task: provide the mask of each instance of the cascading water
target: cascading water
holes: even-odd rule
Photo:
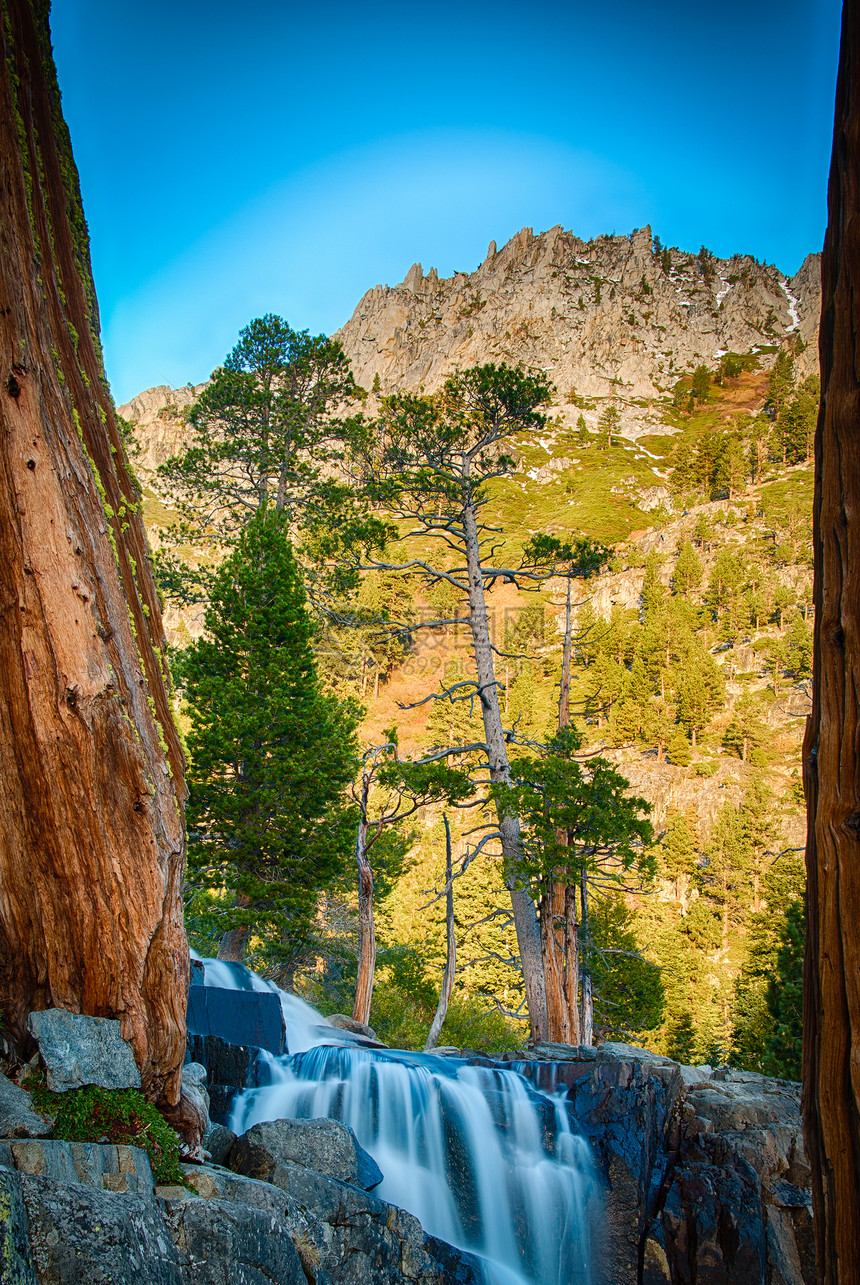
[[[274,990],[279,994],[286,1023],[288,1053],[280,1057],[264,1053],[259,1075],[270,1083],[245,1091],[236,1099],[230,1124],[238,1134],[260,1122],[281,1118],[332,1118],[349,1125],[385,1175],[373,1194],[416,1215],[427,1232],[480,1257],[487,1285],[590,1285],[589,1197],[596,1195],[589,1146],[572,1130],[562,1100],[540,1094],[516,1071],[470,1066],[453,1058],[355,1046],[347,1033],[333,1028],[310,1006],[239,966],[205,960],[205,984],[235,988]]]

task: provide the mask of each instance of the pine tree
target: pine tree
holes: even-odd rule
[[[673,591],[688,599],[697,592],[702,582],[704,571],[702,562],[696,554],[690,541],[683,540],[674,566],[672,583]]]
[[[700,365],[695,368],[692,378],[692,394],[698,402],[702,402],[708,400],[710,391],[711,375],[707,367],[703,365]]]
[[[190,798],[187,810],[189,865],[193,884],[211,895],[210,910],[222,935],[221,958],[240,958],[250,945],[282,963],[298,959],[311,931],[318,892],[339,873],[352,854],[352,824],[339,804],[356,764],[356,710],[321,691],[312,650],[313,627],[306,610],[304,591],[289,541],[286,515],[263,509],[241,533],[236,548],[217,571],[206,616],[206,636],[192,645],[182,657],[180,675],[192,724],[188,737]]]

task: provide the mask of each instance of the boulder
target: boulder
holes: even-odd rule
[[[425,1235],[419,1222],[411,1215],[355,1187],[287,1162],[277,1167],[274,1183],[266,1182],[205,1166],[185,1169],[188,1180],[204,1198],[252,1204],[288,1227],[311,1285],[400,1285],[404,1282],[418,1282],[422,1285],[479,1285],[481,1277],[470,1273],[473,1257]]]
[[[140,1148],[121,1144],[79,1143],[42,1139],[23,1141],[0,1141],[0,1166],[33,1176],[45,1177],[61,1183],[78,1183],[99,1189],[120,1192],[151,1193],[154,1189],[154,1181],[148,1154]]]
[[[218,987],[194,985],[188,989],[187,1026],[190,1033],[206,1036],[217,1036],[236,1045],[248,1045],[264,1049],[277,1055],[283,1053],[285,1048],[285,1024],[279,996],[273,991],[237,990]]]
[[[36,1275],[31,1258],[27,1215],[19,1175],[0,1169],[0,1281],[7,1285],[38,1285]]]
[[[153,1197],[130,1193],[118,1194],[94,1189],[79,1183],[66,1184],[47,1177],[14,1174],[5,1176],[20,1181],[29,1230],[30,1261],[38,1265],[38,1285],[94,1285],[108,1282],[112,1285],[186,1285],[177,1254],[160,1204]]]
[[[51,1123],[33,1111],[31,1095],[5,1076],[0,1075],[0,1138],[36,1138],[46,1136],[51,1132]]]
[[[226,1164],[230,1151],[236,1140],[237,1135],[227,1127],[217,1123],[212,1125],[203,1138],[203,1148],[209,1155],[213,1163],[217,1165]]]
[[[280,1119],[255,1125],[238,1139],[229,1156],[229,1167],[239,1172],[268,1181],[276,1181],[271,1176],[279,1164],[293,1164],[368,1190],[382,1182],[383,1175],[373,1159],[359,1144],[352,1129],[331,1119],[295,1120]]]
[[[379,1038],[373,1029],[367,1024],[359,1021],[345,1014],[336,1013],[329,1016],[327,1020],[332,1027],[361,1035],[379,1044]]]
[[[31,1013],[28,1025],[46,1069],[48,1089],[60,1093],[93,1084],[106,1089],[141,1088],[141,1077],[130,1046],[120,1035],[120,1021],[69,1012],[56,1008]]]
[[[279,1219],[249,1205],[191,1198],[165,1201],[167,1223],[177,1252],[183,1285],[307,1285],[301,1260],[287,1228]]]

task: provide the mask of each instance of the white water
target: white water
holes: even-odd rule
[[[289,1053],[281,1058],[265,1054],[262,1073],[271,1083],[243,1092],[236,1100],[229,1125],[239,1134],[259,1122],[281,1118],[334,1118],[350,1126],[385,1175],[373,1194],[416,1215],[427,1232],[481,1257],[486,1285],[590,1285],[589,1201],[597,1200],[589,1146],[571,1128],[561,1097],[542,1096],[516,1071],[476,1067],[441,1056],[350,1046],[348,1033],[330,1027],[314,1009],[240,967],[205,960],[206,984],[243,989],[272,989],[280,995],[285,1018]]]

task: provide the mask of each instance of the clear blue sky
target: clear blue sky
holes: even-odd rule
[[[299,3],[283,0],[53,0],[52,28],[58,69],[88,216],[109,378],[118,404],[148,386],[202,381],[227,354],[244,323],[270,310],[300,329],[329,333],[346,321],[365,289],[401,281],[414,260],[445,275],[478,266],[492,238],[500,245],[524,225],[540,231],[559,223],[585,237],[650,224],[665,242],[695,251],[702,243],[720,256],[746,251],[791,273],[823,240],[840,14],[839,0],[727,0],[702,6],[688,0],[617,0],[613,3],[460,0]]]

